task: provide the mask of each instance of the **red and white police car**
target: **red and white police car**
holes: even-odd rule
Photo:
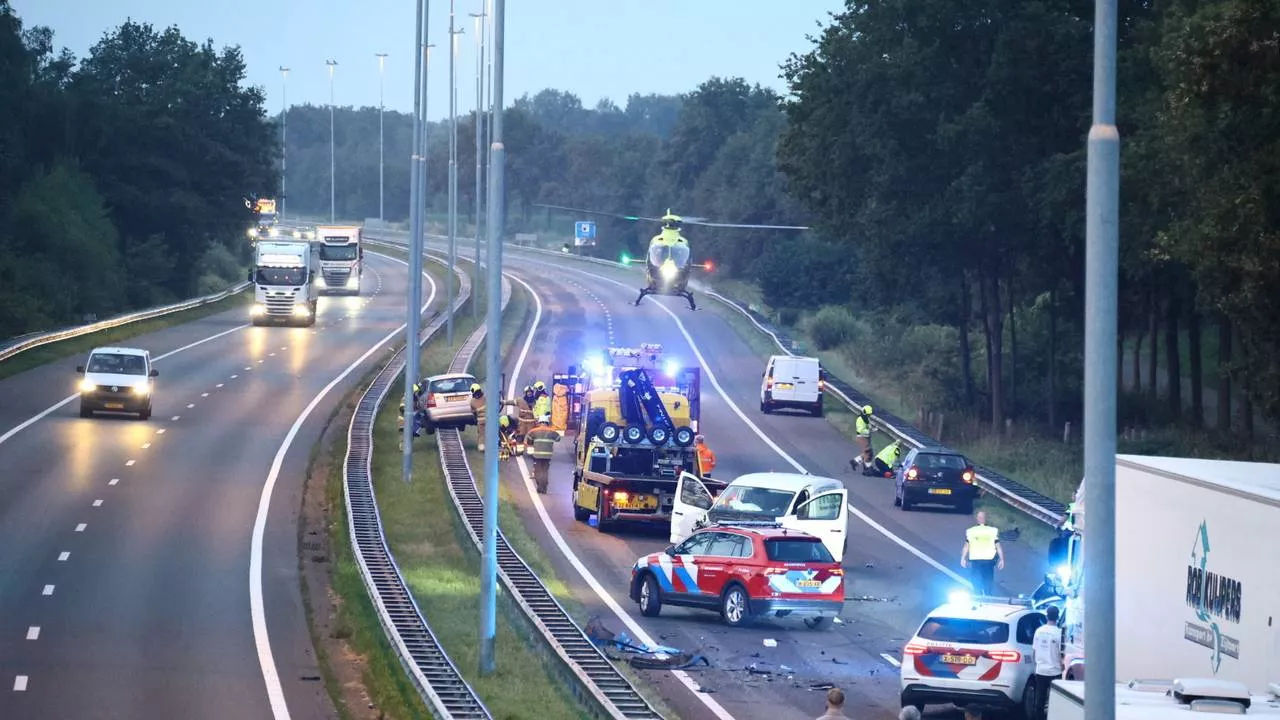
[[[639,558],[633,567],[630,594],[644,616],[657,616],[664,604],[718,610],[726,624],[737,627],[769,613],[781,617],[794,613],[805,616],[805,623],[812,629],[825,625],[842,611],[845,595],[844,572],[820,538],[769,522],[745,522],[708,525],[699,529],[677,546]]]

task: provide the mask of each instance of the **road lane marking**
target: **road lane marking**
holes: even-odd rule
[[[275,353],[273,352],[271,353],[269,353],[270,358],[275,356]],[[259,362],[262,362],[262,360],[259,360]]]
[[[164,428],[160,428],[156,430],[156,434],[159,435],[166,433],[167,429]]]
[[[16,675],[13,688],[14,692],[22,692],[27,690],[28,682],[28,675]]]
[[[119,480],[119,478],[112,478],[109,482],[108,484],[112,486],[118,484]]]
[[[68,561],[70,555],[70,551],[62,551],[58,557],[58,562],[64,562]]]
[[[132,466],[134,465],[136,461],[132,459],[126,461],[125,466],[127,467]]]
[[[387,343],[405,331],[403,323],[371,347],[321,390],[301,412],[288,431],[274,458],[261,493],[251,537],[251,552],[249,568],[251,618],[255,645],[274,720],[290,720],[289,710],[273,655],[267,627],[263,591],[263,543],[273,490],[287,453],[305,421],[329,392]],[[436,283],[425,271],[422,276],[429,283],[430,292],[420,311],[424,313],[436,296]],[[382,256],[406,266],[403,260]]]
[[[896,668],[900,667],[901,665],[900,661],[896,658],[892,656],[887,653],[881,653],[881,657],[887,662]]]
[[[217,383],[215,387],[217,388],[221,388],[225,386],[224,385],[223,383]]]
[[[260,364],[264,363],[265,359],[259,359],[257,362]]]
[[[798,472],[808,474],[808,470],[778,445],[752,421],[728,395],[690,334],[677,314],[660,301],[652,304],[669,315],[695,355],[717,394],[755,435]],[[966,587],[972,587],[971,582],[877,522],[850,502],[847,506],[850,512],[887,538],[930,566]],[[627,285],[613,279],[575,268],[538,263],[578,273],[625,288],[630,289]]]
[[[238,374],[232,374],[230,377],[230,379],[236,379],[238,378]]]
[[[55,585],[50,584],[46,584],[43,588],[42,595],[46,596],[50,596],[54,594]]]
[[[209,395],[208,391],[201,394],[202,399],[203,398],[207,398]]]
[[[193,408],[195,407],[194,403],[188,403],[186,407],[189,409]]]
[[[87,526],[87,523],[80,523],[75,527],[75,532],[84,532]]]
[[[175,421],[179,420],[181,416],[177,415],[171,417],[171,421]]]
[[[597,595],[628,628],[636,639],[647,645],[658,644],[613,597],[582,562],[575,552],[571,549],[550,517],[534,485],[523,456],[517,456],[516,460],[527,491],[544,526],[562,554]],[[541,299],[531,286],[521,278],[510,276],[527,290],[535,301],[535,315],[524,344],[514,366],[508,391],[508,399],[514,399],[518,379],[540,322],[543,310]],[[733,716],[713,698],[701,691],[701,684],[684,671],[676,670],[671,673],[683,685],[719,720],[734,720]]]
[[[37,640],[40,634],[40,626],[30,626],[27,631],[26,638],[28,640]]]
[[[103,500],[101,499],[96,499],[93,503],[94,508],[95,507],[99,507],[103,504]]]
[[[243,369],[246,371],[250,371],[253,369],[252,366],[248,366]]]
[[[146,442],[148,443],[143,443],[140,447],[140,449],[149,449],[151,446],[151,442]]]

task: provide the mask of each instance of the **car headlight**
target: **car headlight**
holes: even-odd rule
[[[86,378],[80,381],[79,388],[81,392],[93,392],[97,388],[96,383]]]
[[[297,316],[306,317],[310,316],[310,309],[305,305],[295,305],[293,310],[293,314]]]
[[[251,316],[262,316],[265,312],[265,306],[259,303],[253,305],[250,310]]]
[[[133,387],[133,393],[136,395],[147,395],[151,390],[150,381],[143,381]]]

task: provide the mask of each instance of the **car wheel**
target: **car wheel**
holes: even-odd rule
[[[895,495],[893,503],[893,506],[897,507],[901,507],[901,495],[899,491],[895,490]]]
[[[899,506],[903,511],[909,511],[912,507],[912,503],[908,499],[905,493],[905,488],[902,493],[900,501]]]
[[[606,519],[607,515],[607,502],[605,493],[601,490],[598,494],[598,499],[596,515],[597,515],[597,530],[600,532],[610,532],[615,521]]]
[[[640,589],[638,603],[642,615],[648,617],[655,617],[659,615],[662,604],[660,590],[654,574],[650,573],[645,575]]]
[[[139,414],[139,419],[142,421],[147,421],[151,417],[152,411],[151,407],[149,406],[142,410]]]
[[[831,618],[824,616],[817,616],[819,617],[805,618],[804,621],[805,625],[809,628],[815,630],[827,627],[831,623]]]
[[[1023,690],[1018,714],[1022,718],[1026,720],[1034,720],[1039,717],[1034,680],[1034,676],[1029,678]]]
[[[725,623],[735,627],[743,625],[749,622],[751,618],[749,608],[749,599],[745,590],[741,585],[734,583],[723,593],[721,601],[721,614]]]

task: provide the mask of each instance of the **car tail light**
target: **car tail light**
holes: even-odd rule
[[[619,491],[615,493],[614,492],[613,497],[614,501],[620,503],[625,503],[628,501],[629,495],[626,491]]]
[[[428,394],[427,399],[426,407],[432,408],[437,406],[436,398],[436,394]]]
[[[913,466],[908,469],[906,476],[906,480],[913,480],[917,479],[919,472],[917,466]]]
[[[829,570],[830,574],[839,576],[843,576],[844,572],[842,568],[838,568]]]
[[[825,380],[821,378],[818,381],[818,388],[819,392],[823,392],[825,389]]]
[[[925,654],[928,650],[928,646],[922,643],[910,642],[904,647],[903,654],[911,656],[916,656]]]
[[[994,650],[986,653],[991,659],[1002,662],[1017,663],[1021,661],[1022,656],[1020,652],[1016,650]]]
[[[766,389],[771,390],[774,384],[774,380],[771,376],[766,379]]]
[[[966,469],[962,474],[962,478],[965,483],[971,484],[974,478],[974,474],[972,470]]]

